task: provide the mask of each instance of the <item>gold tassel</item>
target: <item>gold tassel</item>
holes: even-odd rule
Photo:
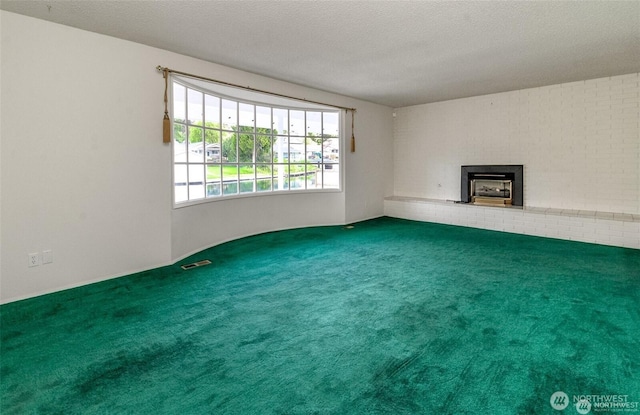
[[[167,113],[165,113],[163,120],[163,143],[170,143],[171,141],[171,126],[170,119]]]
[[[168,113],[168,100],[167,96],[168,84],[168,70],[165,68],[163,71],[163,76],[165,79],[165,86],[164,99],[165,109],[163,121],[163,143],[171,143],[171,124],[170,119]]]
[[[351,152],[354,153],[355,151],[355,143],[354,128],[355,130],[354,123],[354,117],[355,109],[351,109],[352,115],[352,123],[351,127],[352,131],[351,142]]]

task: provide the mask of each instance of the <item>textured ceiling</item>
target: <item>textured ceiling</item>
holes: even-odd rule
[[[23,1],[1,0],[1,9],[141,43],[266,76],[394,107],[404,106],[635,72],[640,72],[640,1],[538,1],[481,1],[477,2],[391,1],[80,1],[73,0]]]

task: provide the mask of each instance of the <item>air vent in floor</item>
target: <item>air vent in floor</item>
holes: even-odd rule
[[[206,265],[211,264],[211,261],[209,260],[202,260],[194,263],[188,264],[186,264],[181,266],[182,269],[186,270],[202,266]]]

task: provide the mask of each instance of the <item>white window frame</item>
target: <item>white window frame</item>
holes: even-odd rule
[[[344,137],[344,112],[337,108],[272,96],[252,91],[247,91],[181,76],[171,75],[170,80],[170,114],[172,130],[172,198],[174,208],[235,198],[290,194],[328,192],[343,192],[343,159]],[[258,137],[271,140],[267,143],[271,154],[268,162],[256,160],[256,141]],[[268,108],[271,127],[269,134],[264,132],[265,127],[257,127],[256,107],[263,109]],[[222,122],[223,102],[235,104],[235,117],[237,121],[228,127]],[[201,106],[196,117],[191,119],[188,94],[189,89],[202,96]],[[248,136],[253,136],[252,161],[241,160],[240,142]],[[217,100],[217,116],[210,117],[218,122],[208,122],[205,102],[207,96]],[[275,111],[287,113],[287,130],[278,131],[274,122]],[[240,123],[241,106],[253,109],[252,127]],[[235,136],[235,153],[230,159],[226,156],[232,153],[224,149],[233,150],[222,138]],[[303,125],[292,125],[291,112],[302,115]],[[201,131],[202,142],[194,144],[189,137],[192,132]],[[176,100],[174,83],[185,89],[181,100]],[[277,143],[286,142],[289,151],[276,153]],[[309,115],[320,116],[320,124],[309,122]],[[217,142],[217,156],[215,144],[206,144],[207,135]],[[304,147],[304,153],[291,160],[289,154],[300,153]],[[237,171],[227,179],[224,171]],[[293,131],[295,127],[304,129],[304,133]],[[183,134],[181,143],[176,137],[179,132]],[[179,101],[184,107],[180,109],[174,107]],[[253,171],[247,174],[242,174],[242,169]],[[259,190],[259,186],[266,186],[270,182],[268,188]],[[176,119],[176,113],[185,117]],[[260,169],[269,173],[260,175]],[[211,153],[205,149],[212,145]],[[313,126],[314,133],[307,132]],[[320,139],[320,144],[311,139]],[[207,154],[215,156],[208,159]]]

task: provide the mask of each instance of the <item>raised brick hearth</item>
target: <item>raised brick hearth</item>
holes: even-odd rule
[[[386,216],[415,220],[463,226],[492,230],[600,244],[640,249],[640,215],[603,212],[527,207],[514,208],[480,206],[452,203],[441,200],[394,196],[385,198],[384,211]]]

